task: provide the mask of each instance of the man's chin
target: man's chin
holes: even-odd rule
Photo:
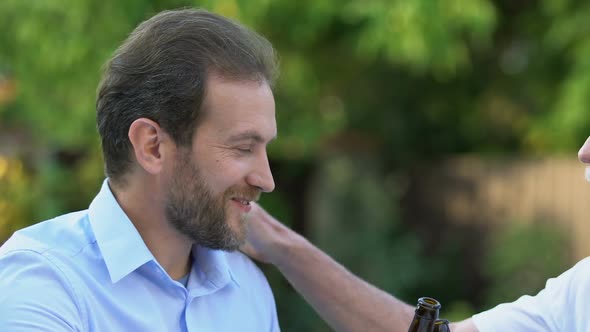
[[[235,215],[231,215],[230,218],[226,219],[226,224],[229,229],[229,232],[231,232],[231,236],[233,240],[241,243],[245,242],[247,226],[246,221],[246,215],[241,215],[237,216]]]
[[[244,242],[245,241],[234,237],[234,238],[228,241],[225,245],[218,249],[228,252],[233,252],[238,251]]]
[[[235,231],[232,229],[224,236],[226,237],[222,241],[218,241],[215,246],[210,247],[210,249],[222,250],[228,252],[232,252],[237,251],[245,242],[246,238],[245,229],[240,229],[239,231]]]

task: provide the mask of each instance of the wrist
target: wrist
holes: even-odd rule
[[[296,268],[303,253],[310,244],[307,239],[297,233],[291,231],[280,238],[274,251],[272,264],[276,266],[280,271],[284,271],[294,267]]]

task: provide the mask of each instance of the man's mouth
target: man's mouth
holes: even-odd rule
[[[231,199],[236,205],[243,213],[247,213],[251,211],[249,210],[252,210],[252,205],[250,205],[250,200],[244,198],[236,197],[232,197],[232,199]]]
[[[238,198],[234,197],[233,199],[232,197],[232,200],[244,205],[250,205],[250,200],[243,198]]]
[[[249,203],[252,201],[244,198],[236,197],[232,197],[231,199],[242,212],[247,213],[251,211],[252,205]]]

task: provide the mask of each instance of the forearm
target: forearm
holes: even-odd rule
[[[404,332],[408,330],[415,309],[355,276],[300,235],[283,225],[253,202],[249,225],[248,239],[241,248],[248,255],[262,261],[275,265],[292,285],[333,329],[339,332],[373,331]],[[452,326],[452,332],[478,332],[471,319]]]
[[[274,263],[294,287],[313,307],[326,322],[336,331],[385,331],[392,332],[401,331],[406,332],[414,313],[414,308],[371,285],[355,276],[327,255],[315,247],[302,237],[298,237],[285,241],[280,261]]]

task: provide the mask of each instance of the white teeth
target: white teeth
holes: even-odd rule
[[[235,198],[233,199],[240,203],[244,205],[248,205],[251,203],[247,200],[239,199],[240,198]]]
[[[585,169],[585,177],[586,181],[590,182],[590,166],[587,166]]]

